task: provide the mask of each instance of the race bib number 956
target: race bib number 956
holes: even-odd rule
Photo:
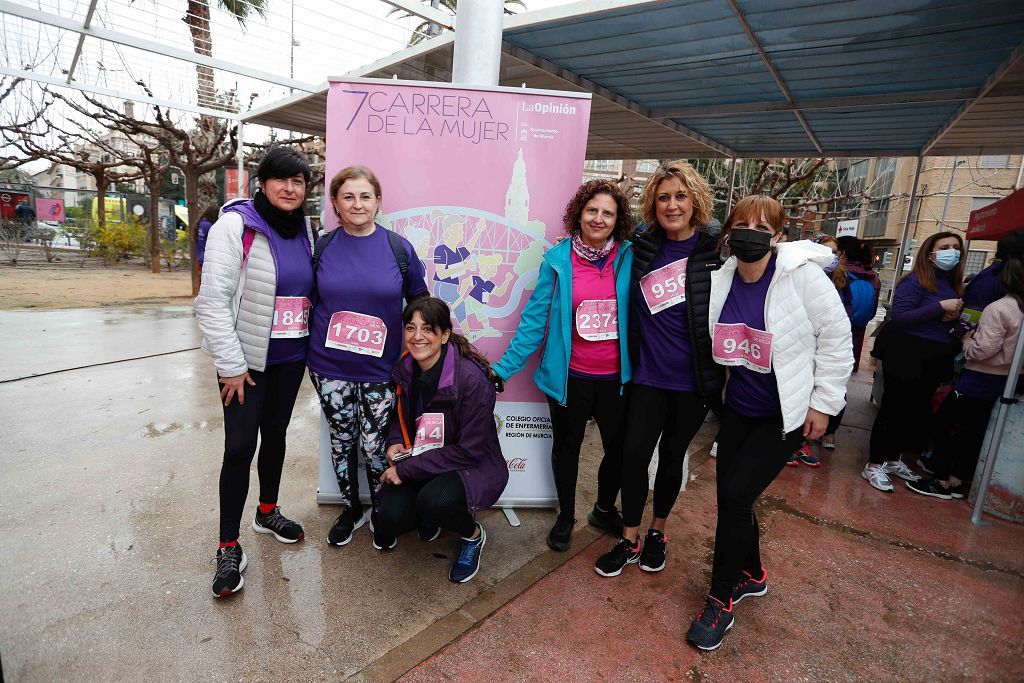
[[[387,329],[385,323],[377,317],[349,311],[343,311],[332,314],[325,342],[326,347],[348,351],[359,354],[377,357],[382,357],[387,336]]]
[[[685,292],[686,270],[688,259],[684,258],[673,262],[649,273],[640,280],[641,291],[651,314],[655,314],[663,310],[685,301]]]
[[[773,334],[765,331],[753,329],[742,323],[716,323],[714,328],[713,343],[713,358],[717,363],[727,366],[743,366],[755,372],[766,374],[771,373],[771,366]]]

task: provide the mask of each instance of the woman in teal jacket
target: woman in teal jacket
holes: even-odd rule
[[[588,418],[595,417],[601,436],[604,455],[598,474],[597,502],[588,516],[589,523],[619,536],[622,531],[622,519],[614,504],[620,488],[625,420],[625,386],[631,378],[627,339],[630,275],[633,262],[630,206],[615,183],[606,180],[593,180],[582,185],[568,204],[562,219],[569,237],[545,253],[534,292],[523,311],[517,333],[493,371],[505,381],[524,368],[529,356],[540,349],[540,361],[533,380],[548,397],[553,435],[552,463],[560,511],[546,541],[553,550],[568,550],[575,517],[575,493],[580,450]]]

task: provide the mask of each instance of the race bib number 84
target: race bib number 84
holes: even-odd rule
[[[685,301],[685,292],[686,270],[688,259],[684,258],[673,262],[649,273],[640,280],[641,291],[651,314],[655,314],[663,310]]]
[[[308,323],[311,305],[310,299],[304,297],[276,296],[271,332],[271,338],[299,338],[308,336]]]
[[[773,334],[768,332],[751,328],[742,323],[716,323],[714,328],[713,343],[713,358],[717,363],[727,366],[742,366],[765,375],[771,372],[771,366]]]
[[[325,342],[326,347],[348,351],[359,354],[377,357],[382,357],[387,335],[387,329],[385,323],[377,317],[349,311],[343,311],[332,314]]]

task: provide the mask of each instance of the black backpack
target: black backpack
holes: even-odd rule
[[[400,271],[403,283],[403,295],[408,303],[428,295],[426,294],[417,295],[410,298],[408,291],[407,275],[409,267],[408,256],[404,247],[403,238],[394,231],[378,226],[385,231],[390,246]],[[319,260],[336,233],[343,228],[338,227],[334,230],[318,237],[315,243],[312,256],[312,266],[315,279]]]

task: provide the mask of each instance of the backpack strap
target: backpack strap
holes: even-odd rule
[[[256,235],[256,231],[249,227],[245,227],[242,238],[242,245],[243,251],[242,266],[244,267],[247,261]]]
[[[397,233],[391,230],[384,228],[388,238],[389,244],[395,257],[396,262],[399,268],[403,284],[403,296],[407,303],[426,297],[429,294],[423,294],[410,296],[408,290],[408,285],[407,276],[409,269],[409,262],[403,238]]]
[[[312,255],[312,264],[315,275],[318,262],[324,252],[336,233],[341,228],[337,228],[330,232],[323,234],[316,238],[315,244]]]

